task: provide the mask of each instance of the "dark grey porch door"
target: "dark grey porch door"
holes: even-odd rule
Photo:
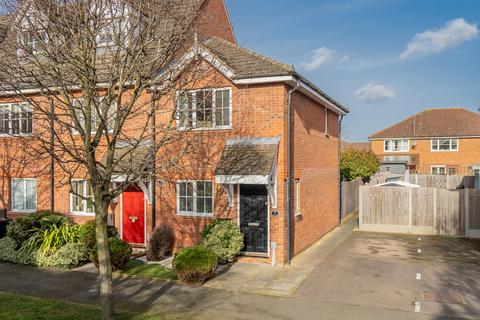
[[[240,185],[240,226],[241,230],[244,235],[244,239],[245,247],[242,251],[254,253],[268,253],[268,224],[267,220],[268,216],[268,200],[266,186],[262,185]]]

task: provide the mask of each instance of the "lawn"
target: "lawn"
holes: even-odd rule
[[[53,300],[36,298],[32,297],[0,292],[0,320],[25,320],[29,319],[44,320],[61,320],[65,319],[74,320],[88,320],[101,318],[100,311],[97,306],[76,304]],[[114,319],[123,320],[152,320],[156,319],[163,320],[171,320],[180,318],[124,312],[119,312]]]
[[[177,276],[173,270],[169,270],[162,266],[157,264],[146,264],[141,261],[137,260],[133,260],[128,262],[126,266],[117,272],[125,275],[134,276],[139,276],[148,278],[152,278],[170,280],[177,280]]]

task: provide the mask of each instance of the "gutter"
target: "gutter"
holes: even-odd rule
[[[288,95],[287,118],[287,170],[286,193],[286,201],[287,223],[287,253],[288,265],[291,266],[292,252],[292,239],[291,235],[292,231],[292,226],[291,193],[292,167],[292,151],[291,153],[292,145],[292,109],[291,100],[292,94],[300,88],[301,82],[297,78],[295,87],[289,90]]]

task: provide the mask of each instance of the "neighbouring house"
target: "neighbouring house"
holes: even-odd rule
[[[427,109],[408,118],[394,125],[369,136],[373,152],[379,157],[382,163],[381,171],[402,174],[407,169],[413,172],[427,174],[476,175],[480,174],[480,114],[463,108],[439,108],[437,109]]]
[[[302,76],[292,67],[241,47],[237,44],[224,3],[220,0],[207,0],[207,10],[211,16],[199,30],[200,37],[182,57],[197,56],[203,60],[203,67],[210,76],[208,81],[200,80],[176,93],[184,99],[169,99],[173,110],[180,110],[182,115],[177,123],[180,131],[185,120],[196,128],[187,134],[196,136],[198,141],[193,150],[178,160],[180,171],[158,171],[156,177],[126,191],[110,205],[109,223],[115,226],[124,240],[134,245],[145,246],[155,225],[168,224],[174,231],[176,249],[198,243],[204,226],[215,219],[230,219],[237,222],[245,236],[244,260],[271,263],[287,263],[291,257],[306,249],[323,235],[337,226],[339,217],[339,144],[340,120],[349,110]],[[0,91],[1,99],[0,110],[6,125],[0,129],[22,128],[17,131],[0,136],[0,206],[8,210],[8,216],[14,218],[25,213],[51,208],[66,215],[75,222],[82,223],[92,219],[94,213],[89,202],[69,193],[70,186],[56,184],[61,178],[46,159],[33,159],[16,146],[15,134],[28,134],[34,128],[36,120],[32,112],[15,118],[14,94]],[[72,187],[86,198],[91,196],[88,179],[71,180]],[[209,105],[217,119],[211,121],[201,121],[197,114],[208,112]],[[135,161],[145,155],[140,151],[125,161]],[[211,103],[197,103],[202,95],[212,98]],[[157,124],[172,114],[155,115]],[[21,162],[28,166],[15,165]]]

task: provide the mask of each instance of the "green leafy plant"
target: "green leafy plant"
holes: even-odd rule
[[[109,238],[108,242],[112,266],[113,270],[122,268],[125,264],[129,261],[132,254],[132,247],[127,243],[120,239],[116,238]],[[90,256],[90,260],[98,267],[98,254],[96,246],[95,246],[92,251]]]
[[[201,283],[213,276],[218,265],[218,257],[212,250],[202,245],[196,245],[198,246],[188,247],[181,250],[176,254],[173,260],[173,267],[179,279],[188,283]]]
[[[229,220],[219,221],[213,228],[211,228],[209,233],[203,242],[204,246],[212,250],[219,258],[221,263],[230,262],[239,254],[244,245],[244,236],[238,226]]]
[[[1,239],[0,240],[0,261],[5,262],[17,263],[18,259],[18,252],[16,249],[17,245],[15,240],[7,236]]]
[[[89,250],[81,243],[68,243],[58,249],[58,251],[49,254],[40,249],[34,253],[35,264],[38,266],[43,267],[61,269],[71,269],[78,266],[83,262],[87,261],[89,257]]]
[[[213,227],[214,227],[218,224],[223,223],[221,222],[225,220],[214,220],[205,226],[205,227],[201,233],[201,239],[204,240],[205,240],[210,233]]]
[[[354,180],[358,178],[364,179],[369,177],[373,175],[378,171],[380,167],[380,163],[379,159],[375,155],[375,154],[369,151],[363,151],[350,148],[344,151],[341,156],[340,162],[340,166],[342,178],[348,181]]]
[[[95,220],[91,220],[82,225],[79,226],[79,241],[85,245],[89,250],[93,250],[96,245],[95,222]],[[117,234],[116,229],[112,226],[108,226],[107,229],[107,233],[109,238],[112,238],[117,236]]]
[[[160,261],[165,257],[172,252],[175,239],[173,231],[171,227],[166,224],[162,224],[154,229],[149,241],[147,248],[146,256],[149,261]]]
[[[61,221],[67,221],[65,217],[58,213],[50,211],[38,211],[38,212],[27,215],[16,219],[10,222],[7,227],[7,236],[16,241],[17,248],[21,247],[24,242],[34,233],[39,229],[42,228],[42,223],[46,226],[51,223],[57,223],[57,224]]]

